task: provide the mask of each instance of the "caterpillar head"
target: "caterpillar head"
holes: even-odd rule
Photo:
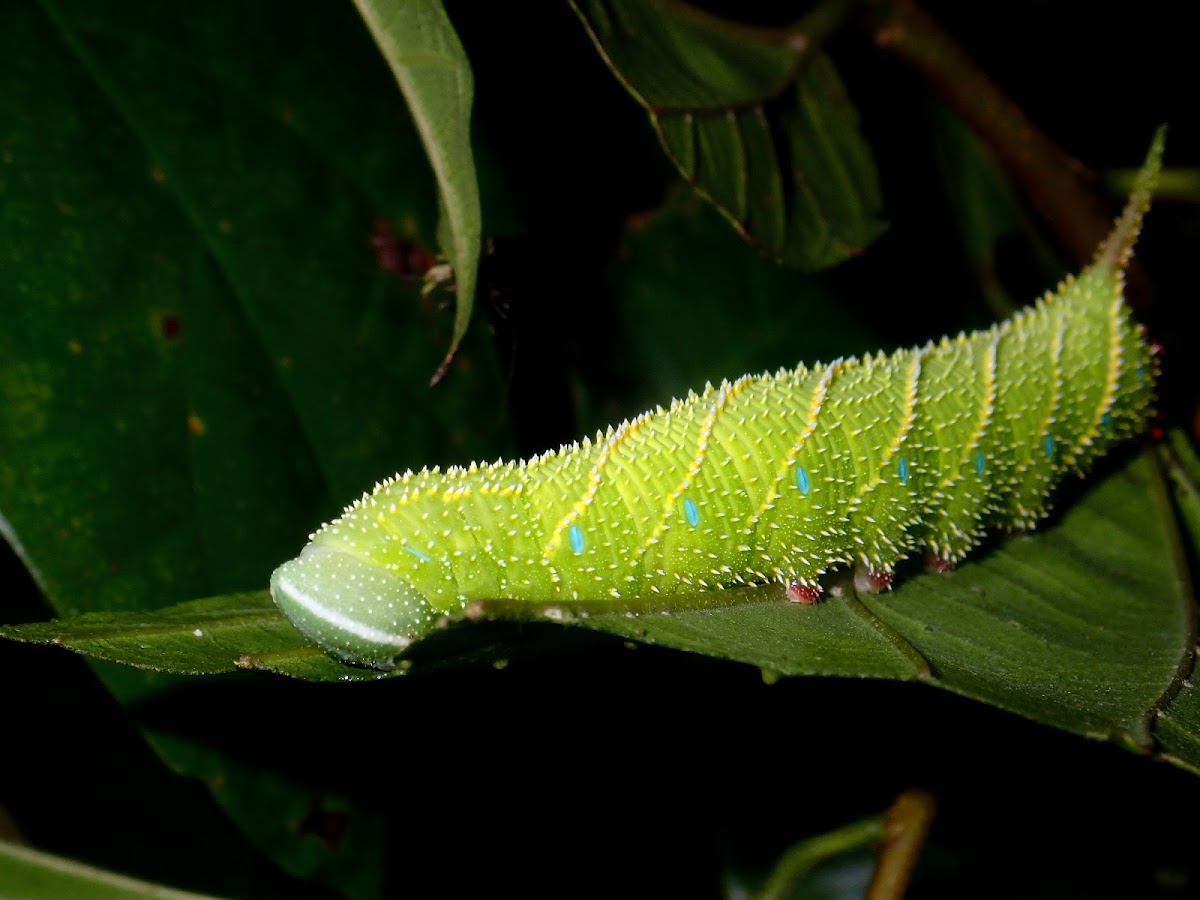
[[[381,566],[374,565],[342,549],[318,542],[307,545],[300,555],[277,568],[272,575],[270,587],[272,597],[286,617],[303,633],[331,654],[343,660],[385,669],[394,668],[396,656],[413,641],[418,633],[427,629],[434,613],[431,606],[410,580]]]

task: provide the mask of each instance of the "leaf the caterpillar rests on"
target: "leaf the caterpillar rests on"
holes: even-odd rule
[[[963,558],[989,529],[1030,529],[1046,514],[1054,487],[1068,472],[1083,471],[1111,446],[1143,431],[1153,402],[1155,359],[1123,301],[1123,276],[1160,163],[1163,134],[1158,133],[1123,214],[1088,268],[1025,311],[987,330],[910,349],[738,379],[695,393],[582,441],[527,461],[411,472],[386,480],[314,535],[299,557],[280,566],[271,577],[272,596],[294,625],[340,659],[384,668],[444,615],[482,598],[563,604],[629,600],[666,610],[686,594],[750,583],[779,582],[781,599],[815,601],[823,573],[853,565],[866,587],[885,588],[898,561],[920,551],[945,568]]]

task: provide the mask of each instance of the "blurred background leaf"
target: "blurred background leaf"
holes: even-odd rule
[[[604,59],[627,90],[644,106],[665,150],[684,178],[715,205],[750,243],[772,258],[804,270],[824,269],[860,252],[883,231],[881,194],[871,150],[859,130],[858,115],[821,43],[853,7],[849,3],[819,4],[816,13],[784,31],[755,28],[726,21],[674,0],[590,0],[572,3]]]
[[[93,900],[139,900],[143,898],[156,898],[160,900],[205,900],[201,895],[167,889],[160,885],[142,882],[47,854],[28,850],[0,839],[0,881],[8,897],[19,897],[23,900],[58,900],[65,897],[87,897]]]
[[[470,65],[440,0],[356,0],[356,5],[402,91],[429,158],[439,188],[440,210],[438,229],[439,244],[452,261],[454,270],[455,314],[449,349],[434,378],[440,380],[466,333],[473,308],[481,241],[481,216],[478,186],[470,142],[470,117],[473,98],[473,81]]]

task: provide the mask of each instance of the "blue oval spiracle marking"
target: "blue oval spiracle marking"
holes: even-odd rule
[[[569,529],[569,537],[571,546],[576,555],[582,554],[585,546],[585,541],[583,533],[581,529],[578,525],[572,524]]]
[[[1044,449],[1048,459],[1053,460],[1055,456],[1055,441],[1053,435],[1047,434],[1044,440]]]
[[[1143,363],[1139,363],[1136,369],[1136,374],[1139,388],[1145,385],[1145,367]]]
[[[908,484],[909,469],[907,461],[905,457],[901,455],[898,465],[898,471],[899,479],[902,485]]]
[[[684,501],[684,509],[686,518],[689,524],[694,528],[698,525],[700,518],[698,509],[694,501],[687,497]]]
[[[411,546],[403,546],[405,551],[413,555],[426,562],[431,561],[431,557],[423,552]]]
[[[975,457],[975,471],[978,477],[982,478],[985,472],[985,458],[982,451],[977,451]]]
[[[796,480],[797,486],[803,496],[808,496],[811,490],[811,486],[808,473],[803,466],[798,466],[796,474]]]
[[[1111,435],[1112,425],[1112,417],[1110,413],[1107,412],[1102,415],[1101,424],[1102,433],[1106,436]]]

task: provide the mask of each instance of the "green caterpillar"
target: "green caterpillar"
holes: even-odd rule
[[[697,591],[777,581],[791,601],[815,602],[823,573],[854,566],[860,588],[888,587],[896,562],[921,550],[941,569],[962,559],[990,528],[1027,529],[1046,515],[1053,487],[1070,471],[1084,472],[1095,458],[1143,429],[1152,407],[1156,360],[1123,301],[1123,274],[1160,165],[1163,135],[1159,132],[1123,214],[1090,266],[1032,307],[989,329],[912,349],[738,379],[673,402],[588,439],[527,461],[410,472],[385,481],[314,535],[299,557],[279,566],[270,580],[274,600],[294,625],[339,659],[385,668],[439,619],[475,599],[502,598],[540,603],[631,602],[665,610]]]

